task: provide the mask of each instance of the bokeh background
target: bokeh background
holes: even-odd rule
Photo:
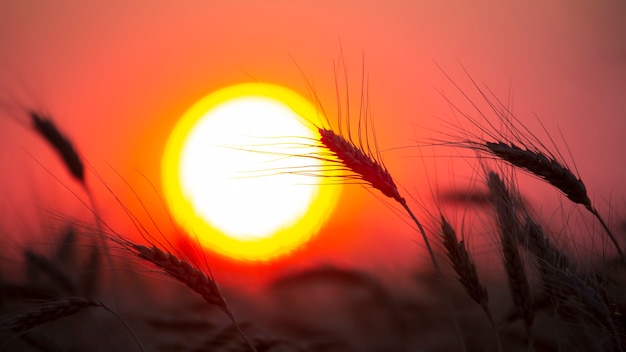
[[[377,139],[390,172],[418,204],[433,212],[431,186],[450,191],[480,190],[474,160],[462,158],[453,150],[418,146],[447,131],[446,122],[455,121],[452,110],[440,92],[467,111],[471,109],[437,65],[475,99],[481,101],[462,68],[504,100],[528,127],[544,137],[540,119],[567,157],[566,141],[578,169],[599,209],[609,212],[614,225],[625,206],[624,193],[626,142],[626,4],[617,0],[587,1],[425,1],[403,0],[379,1],[144,1],[0,1],[0,77],[2,104],[0,123],[0,228],[17,247],[50,241],[41,235],[59,222],[51,211],[88,220],[90,213],[62,183],[85,200],[84,192],[70,179],[52,151],[29,129],[24,107],[49,113],[122,202],[148,225],[149,220],[125,181],[135,190],[165,233],[174,233],[153,185],[160,193],[160,158],[169,129],[189,106],[206,94],[231,84],[256,80],[283,85],[307,96],[305,73],[329,111],[336,110],[334,65],[344,60],[353,101],[359,96],[362,69],[366,74]],[[429,263],[418,234],[373,193],[347,186],[335,215],[314,241],[293,256],[268,266],[243,265],[210,258],[216,277],[224,282],[252,282],[274,270],[281,272],[322,264],[345,265],[396,278]],[[134,239],[137,235],[120,206],[92,172],[87,176],[98,204],[99,214],[120,232]],[[556,208],[569,207],[556,192],[528,180],[525,197],[546,220],[564,221],[552,218]],[[474,240],[476,250],[487,252],[493,242]],[[458,212],[454,219],[462,219],[463,205],[446,211]],[[428,222],[428,213],[418,209],[418,215]],[[37,160],[61,181],[57,181],[37,163]]]

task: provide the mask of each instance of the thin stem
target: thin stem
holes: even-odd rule
[[[131,328],[119,314],[105,305],[101,303],[101,307],[113,315],[123,324],[125,328],[129,333],[141,351],[144,352],[145,350],[143,346]]]
[[[417,226],[421,235],[422,235],[424,242],[438,277],[442,283],[444,278],[440,268],[433,250],[431,246],[427,235],[421,223],[414,214],[406,202],[406,200],[402,197],[400,203],[407,212],[413,221]],[[462,331],[455,311],[450,296],[446,293],[446,302],[451,315],[452,315],[455,328],[461,344],[462,351],[467,351],[463,338]]]
[[[596,208],[590,206],[586,206],[586,207],[599,221],[607,233],[609,237],[615,246],[618,252],[619,256],[623,259],[624,259],[624,255],[616,239],[601,216],[600,215]]]
[[[246,344],[250,347],[251,351],[255,352],[259,352],[258,351],[254,345],[247,336],[244,332],[241,327],[238,323],[233,313],[226,307],[224,307],[224,311],[228,316],[240,335],[245,341]]]
[[[419,221],[413,213],[404,199],[403,197],[400,203],[407,212],[413,221],[418,227],[419,231],[421,234],[425,243],[428,252],[432,262],[438,274],[438,275],[442,276],[442,274],[434,253],[431,246],[428,238],[423,227]]]

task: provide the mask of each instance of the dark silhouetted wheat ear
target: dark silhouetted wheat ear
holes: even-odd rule
[[[77,297],[68,298],[53,300],[30,311],[25,313],[19,314],[13,317],[10,324],[12,330],[17,333],[24,332],[46,323],[76,314],[86,308],[93,307],[99,307],[103,304],[93,300],[89,300]]]
[[[363,150],[341,136],[337,134],[332,130],[328,129],[319,128],[318,131],[320,135],[320,141],[340,162],[344,167],[358,176],[369,185],[383,193],[384,195],[393,199],[401,204],[404,200],[400,195],[393,179],[388,171],[385,167],[365,153]]]
[[[464,287],[471,298],[476,302],[490,315],[488,307],[488,294],[484,286],[480,282],[476,267],[463,241],[459,242],[455,231],[442,214],[441,216],[443,243],[448,257],[457,275],[460,282]]]
[[[142,345],[132,330],[120,316],[101,302],[79,297],[66,297],[68,298],[53,299],[43,304],[38,306],[27,312],[15,315],[9,323],[10,329],[15,333],[20,334],[47,323],[53,321],[74,315],[87,308],[92,307],[100,307],[115,316],[117,320],[121,322],[141,351],[145,351]]]
[[[554,272],[574,270],[575,267],[566,254],[551,243],[544,233],[542,228],[527,214],[524,221],[525,225],[523,234],[525,238],[520,238],[520,243],[524,243],[529,251],[533,254],[536,259],[540,278],[542,282],[544,291],[551,300],[562,300],[563,290],[560,280],[555,280]]]
[[[129,245],[138,257],[153,264],[200,295],[207,303],[214,305],[221,309],[231,320],[233,324],[252,351],[257,351],[255,347],[245,334],[241,329],[220,291],[217,282],[208,275],[187,261],[179,258],[173,254],[164,251],[156,247],[149,247],[142,245],[129,243]]]
[[[529,345],[532,349],[533,342],[532,327],[534,319],[534,314],[533,301],[526,272],[518,247],[519,236],[521,235],[521,226],[518,217],[518,213],[517,204],[520,204],[515,195],[510,192],[507,186],[497,173],[490,171],[487,176],[487,185],[491,194],[496,214],[496,220],[498,227],[504,262],[504,266],[507,277],[510,292],[514,303],[523,319],[525,328],[529,339]]]
[[[35,131],[45,139],[48,143],[57,153],[60,156],[71,175],[82,184],[85,185],[84,169],[84,165],[81,158],[71,142],[56,126],[51,119],[31,111],[30,115]]]
[[[618,242],[597,210],[593,207],[585,186],[581,179],[577,177],[570,169],[561,163],[539,151],[534,151],[527,148],[523,149],[512,143],[496,142],[485,142],[484,145],[487,151],[495,156],[544,180],[562,192],[573,202],[582,205],[598,219],[616,248],[621,257],[625,257]]]
[[[470,297],[481,306],[494,330],[498,351],[502,351],[501,343],[497,329],[496,324],[488,304],[489,300],[488,293],[484,285],[480,282],[476,266],[467,249],[463,241],[459,241],[455,231],[442,214],[441,220],[443,243],[450,261],[458,277],[459,282],[461,283]]]
[[[415,216],[409,207],[405,199],[401,196],[391,175],[384,166],[353,143],[329,129],[325,129],[319,128],[321,145],[332,153],[332,155],[338,159],[340,164],[372,187],[378,190],[388,197],[393,199],[403,206],[419,229],[424,241],[435,269],[439,272],[441,271],[424,229],[420,222]]]

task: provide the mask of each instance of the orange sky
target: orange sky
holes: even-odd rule
[[[158,188],[161,151],[169,129],[191,103],[218,88],[255,79],[282,85],[306,95],[306,87],[294,60],[314,83],[327,107],[334,108],[333,62],[343,48],[352,91],[358,91],[362,56],[370,82],[369,93],[381,149],[409,146],[432,135],[427,129],[441,130],[441,121],[451,117],[450,109],[435,88],[450,92],[454,90],[434,64],[439,64],[466,89],[472,90],[457,61],[504,99],[513,93],[513,109],[532,130],[541,131],[534,116],[538,116],[560,145],[559,129],[565,137],[591,195],[603,209],[610,196],[616,207],[624,209],[623,182],[626,178],[626,101],[626,26],[621,22],[626,9],[620,1],[531,1],[523,3],[495,1],[283,1],[158,1],[142,2],[78,1],[46,2],[24,0],[0,2],[0,70],[3,100],[50,111],[61,128],[66,131],[88,160],[129,204],[134,201],[111,167],[129,181],[160,219],[164,213],[149,185],[137,172],[143,172]],[[320,241],[311,244],[318,254],[305,257],[316,262],[336,261],[387,270],[414,263],[416,256],[425,259],[417,235],[367,192],[353,186],[346,193],[336,216]],[[36,165],[24,150],[49,166],[53,173],[63,175],[64,170],[53,165],[52,154],[34,137],[14,122],[21,118],[4,113],[0,122],[3,213],[9,218],[1,229],[33,229],[29,219],[34,204],[75,214],[85,210]],[[430,200],[418,149],[387,151],[384,158],[393,176],[414,196]],[[458,167],[452,170],[446,160],[428,173],[445,187],[451,175],[458,186],[466,185],[470,176],[462,171],[465,161],[456,160]],[[95,191],[105,217],[116,223],[122,213],[101,186]],[[547,201],[543,192],[528,192],[529,201]],[[450,154],[450,151],[429,151],[425,153]],[[37,209],[41,223],[47,215]],[[547,204],[558,205],[555,197]],[[547,217],[553,209],[546,205]]]

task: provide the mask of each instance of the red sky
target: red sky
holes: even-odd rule
[[[351,91],[358,91],[363,56],[370,83],[369,94],[382,150],[413,145],[432,136],[430,129],[442,131],[441,119],[449,121],[452,112],[435,88],[448,92],[464,107],[468,108],[435,65],[439,65],[467,90],[473,92],[459,62],[479,81],[483,82],[505,101],[512,95],[514,112],[534,131],[542,131],[534,116],[538,116],[565,152],[558,130],[564,136],[593,199],[605,210],[608,199],[619,209],[624,209],[626,137],[626,25],[622,23],[626,7],[618,0],[590,1],[401,1],[153,1],[147,2],[75,1],[45,2],[25,0],[0,2],[0,69],[3,101],[49,111],[89,161],[128,204],[134,201],[111,167],[128,180],[160,220],[164,214],[142,173],[158,187],[160,158],[168,129],[191,104],[217,88],[254,79],[282,85],[306,94],[306,87],[296,62],[313,82],[327,107],[334,108],[333,60],[338,60],[342,48],[348,70]],[[344,193],[360,201],[344,199],[323,242],[311,244],[324,254],[306,258],[317,262],[335,261],[391,271],[425,257],[417,234],[368,193],[355,186]],[[73,214],[85,211],[27,155],[26,150],[57,174],[64,175],[42,143],[17,124],[26,120],[7,111],[0,120],[2,211],[8,219],[1,228],[25,233],[34,227],[29,220],[34,207],[43,223],[47,215],[34,204]],[[430,199],[419,149],[400,149],[384,153],[385,161],[398,182],[414,196]],[[439,158],[437,170],[427,166],[428,175],[446,187],[450,176],[460,188],[471,178],[464,160]],[[123,213],[90,174],[104,216],[116,223]],[[556,196],[531,189],[526,194],[530,201],[543,202],[541,213],[548,218],[558,204]],[[447,155],[451,150],[426,150],[425,154]],[[131,210],[141,211],[135,202]],[[61,180],[71,185],[69,177]]]

